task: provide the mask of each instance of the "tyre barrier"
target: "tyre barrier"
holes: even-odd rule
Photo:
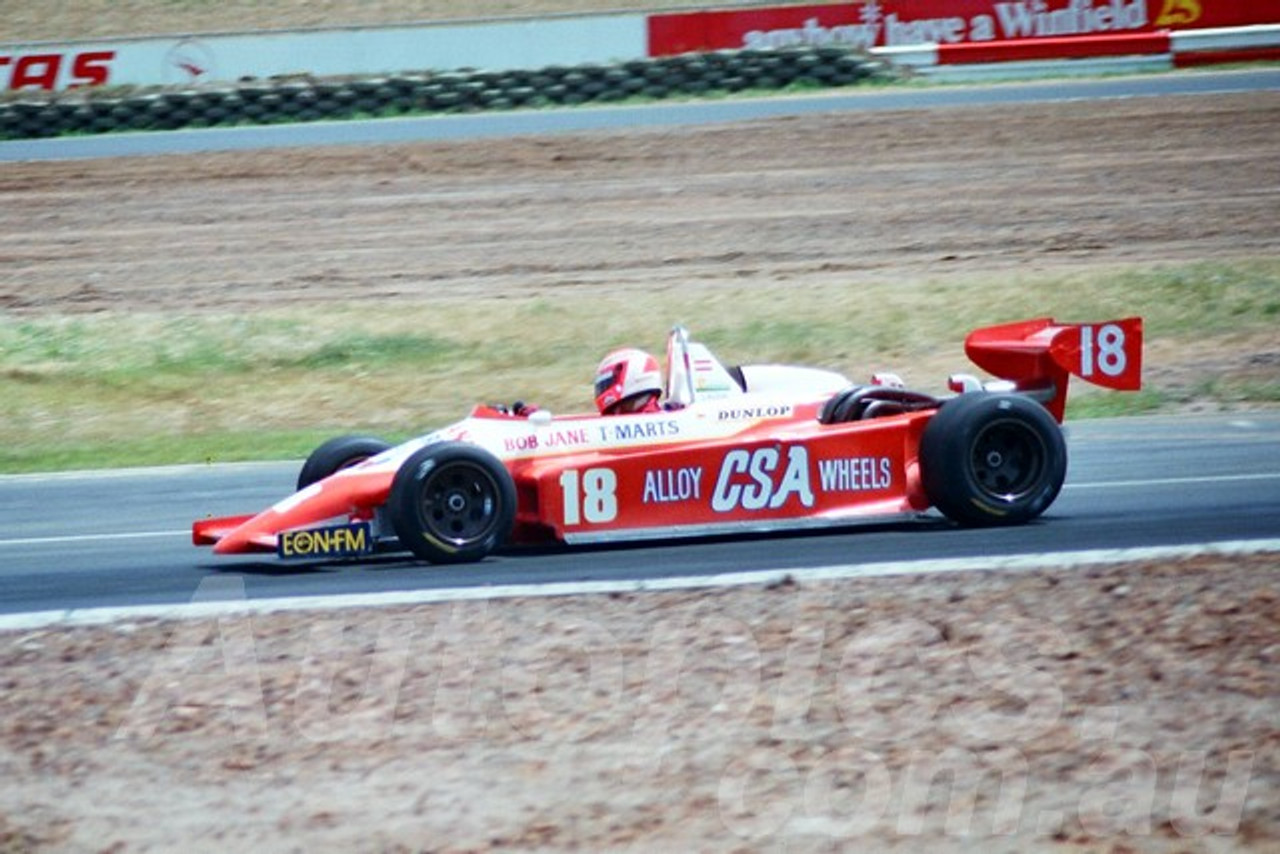
[[[612,64],[588,64],[513,71],[458,71],[343,80],[248,81],[234,86],[121,93],[83,89],[67,93],[15,93],[15,99],[0,103],[0,139],[40,138],[64,135],[384,117],[411,114],[469,112],[690,96],[796,87],[840,87],[891,76],[889,64],[839,47],[804,47],[769,50],[754,49],[687,54]]]

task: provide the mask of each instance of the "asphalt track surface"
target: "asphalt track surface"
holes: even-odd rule
[[[829,112],[908,110],[1079,100],[1241,92],[1280,89],[1280,68],[1263,68],[1232,71],[1198,71],[1091,79],[1059,80],[975,86],[890,87],[764,98],[736,98],[717,101],[666,102],[644,105],[604,106],[342,122],[331,122],[129,133],[0,142],[0,161],[73,159],[328,145],[356,145],[458,140],[608,130],[643,127],[657,128],[741,121]]]
[[[428,567],[390,556],[366,562],[299,565],[254,557],[218,558],[189,544],[190,523],[204,516],[256,512],[291,492],[298,463],[256,464],[0,477],[0,614],[188,602],[206,578],[240,578],[250,599],[591,580],[627,580],[847,564],[1175,545],[1280,537],[1280,413],[1193,418],[1131,419],[1069,424],[1071,464],[1064,492],[1043,519],[1025,527],[993,530],[959,530],[939,517],[893,525],[828,532],[500,554],[476,566]],[[943,87],[698,103],[191,131],[0,143],[0,160],[57,159],[330,144],[367,144],[549,133],[641,126],[659,127],[841,110],[926,109],[990,104],[1280,89],[1280,69],[1264,69],[974,87]]]
[[[216,557],[189,544],[190,523],[199,517],[258,511],[291,492],[298,466],[296,462],[0,477],[0,613],[11,614],[86,608],[187,603],[205,578],[238,578],[250,599],[559,582],[632,580],[892,561],[1016,555],[1094,549],[1122,549],[1280,537],[1280,412],[1204,417],[1137,418],[1080,422],[1068,425],[1070,464],[1066,488],[1045,516],[1028,526],[987,530],[958,529],[939,517],[839,531],[505,553],[469,566],[432,567],[389,555],[359,563],[284,564],[269,556]]]

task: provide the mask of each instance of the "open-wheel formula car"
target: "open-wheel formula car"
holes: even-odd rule
[[[222,553],[273,552],[285,559],[353,558],[379,552],[406,551],[427,562],[475,562],[505,544],[590,543],[835,526],[920,514],[933,507],[958,524],[972,526],[1013,525],[1038,517],[1055,500],[1066,476],[1067,454],[1061,427],[1070,375],[1120,391],[1140,388],[1143,326],[1140,317],[1099,323],[1063,324],[1042,318],[975,330],[964,342],[969,359],[996,378],[985,383],[972,375],[952,375],[945,399],[909,390],[894,375],[878,375],[862,386],[835,372],[805,367],[750,365],[728,368],[678,326],[668,337],[663,411],[626,415],[519,415],[481,404],[459,422],[393,447],[372,437],[344,436],[321,445],[302,466],[296,492],[257,515],[203,519],[193,524],[193,541]]]

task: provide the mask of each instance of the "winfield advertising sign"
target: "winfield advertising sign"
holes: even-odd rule
[[[650,16],[649,23],[650,55],[658,56],[705,50],[780,47],[798,45],[840,45],[862,49],[889,46],[996,42],[1006,40],[1149,32],[1160,30],[1240,26],[1280,22],[1280,2],[1252,0],[1010,0],[868,0],[864,2],[701,12]]]

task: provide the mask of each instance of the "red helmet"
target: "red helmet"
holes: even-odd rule
[[[662,391],[661,369],[656,359],[646,352],[631,347],[613,351],[604,357],[597,370],[594,389],[597,408],[603,414],[609,414],[616,410],[635,411],[628,406],[619,406],[625,402],[634,406],[637,402],[634,398],[645,395],[656,401]]]

